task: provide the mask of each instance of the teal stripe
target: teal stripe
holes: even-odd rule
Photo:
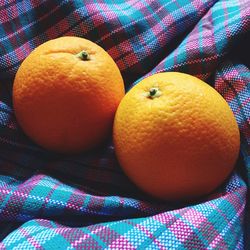
[[[44,200],[45,198],[51,190],[50,188],[42,186],[35,186],[31,191],[28,196],[24,203],[22,209],[25,211],[29,211],[32,215],[33,211],[35,214],[39,208],[41,208],[44,203]]]
[[[188,61],[188,57],[187,48],[186,50],[188,43],[187,44],[188,39],[186,37],[181,44],[181,48],[184,48],[182,49],[179,51],[178,51],[177,55],[176,59],[177,57],[177,64],[187,61]],[[188,67],[186,63],[185,67]],[[183,68],[184,70],[185,72],[185,68]]]
[[[201,20],[198,25],[199,36],[198,37],[198,48],[201,55],[203,55],[204,52],[203,47],[203,24],[202,20]],[[203,59],[201,62],[202,69],[202,73],[205,73],[206,71],[206,61],[205,63]],[[213,32],[213,31],[214,30],[210,31]]]
[[[102,248],[106,248],[107,246],[107,244],[103,241],[102,241],[100,237],[87,228],[82,228],[81,231],[86,234],[88,235],[98,243],[98,249],[100,245]],[[93,227],[96,229],[97,229],[97,227]],[[102,227],[101,224],[100,226]]]
[[[131,224],[126,223],[126,221],[120,221],[116,222],[106,223],[104,225],[108,226],[110,229],[114,231],[118,234],[122,235],[126,234],[126,233],[134,228]]]
[[[166,225],[164,225],[157,221],[150,219],[150,223],[149,224],[151,228],[158,227],[155,231],[151,230],[148,231],[154,236],[152,238],[148,236],[147,237],[139,246],[137,249],[139,250],[143,250],[150,246],[151,248],[158,246],[153,242],[155,238],[156,239],[162,244],[164,245],[165,244],[161,243],[160,236],[164,234],[168,236],[165,238],[172,239],[175,243],[176,248],[178,245],[178,249],[184,249],[184,247],[183,245],[174,234],[174,233],[169,230]],[[167,247],[173,247],[170,245],[168,246],[164,246]],[[141,235],[142,233],[144,234],[143,232],[139,231]],[[149,227],[145,226],[146,229],[149,229],[147,228]],[[174,216],[177,217],[177,215]],[[142,223],[141,224],[142,226]]]
[[[202,227],[202,225],[203,223],[200,224],[201,227],[199,228],[198,228],[195,226],[190,222],[186,219],[182,217],[180,219],[191,228],[193,233],[196,235],[200,242],[201,242],[205,245],[209,245],[209,241],[204,237],[203,233],[204,233],[201,229]]]
[[[228,23],[228,29],[231,33],[232,31],[232,30],[229,26],[232,26],[233,24],[237,24],[237,27],[239,27],[239,22],[241,22],[240,14],[239,16],[240,10],[236,7],[238,6],[230,7],[227,6],[227,14],[228,16],[226,18],[226,14],[223,8],[222,4],[220,4],[220,8],[213,10],[211,14],[214,21],[215,35],[215,45],[217,49],[218,53],[221,53],[228,43],[228,41],[226,33],[225,25],[224,25],[227,20]],[[222,23],[223,24],[221,28],[217,29],[216,25],[217,26]],[[231,22],[230,18],[237,19],[232,22]],[[236,11],[233,13],[228,13],[232,10],[232,11]],[[220,38],[222,37],[223,39]]]
[[[48,239],[43,240],[45,242],[41,242],[42,244],[43,249],[49,249],[54,250],[58,249],[65,250],[69,247],[71,247],[71,246],[70,242],[65,239],[62,235],[58,234],[57,234],[52,237],[53,238],[46,240]],[[40,240],[42,240],[43,239],[41,237]],[[49,235],[48,236],[49,238]]]
[[[44,211],[45,211],[44,214],[48,215],[46,216],[60,215],[64,213],[67,202],[69,200],[72,193],[70,192],[63,192],[62,190],[56,189],[58,190],[55,190],[49,200],[45,206]]]
[[[91,199],[91,195],[86,195],[86,196],[82,205],[82,207],[84,210],[88,208],[89,203]]]
[[[24,236],[20,231],[14,231],[8,235],[8,240],[5,241],[4,244],[9,249],[14,249],[14,247],[20,244],[25,242],[29,243]],[[34,236],[34,237],[37,241],[36,235],[44,231],[45,229],[45,228],[40,226],[35,220],[33,220],[31,221],[26,223],[21,227],[23,228],[27,231],[29,236]],[[27,249],[29,248],[25,248],[23,249]],[[32,226],[32,230],[31,228]]]

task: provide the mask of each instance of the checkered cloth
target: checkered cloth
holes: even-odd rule
[[[0,173],[0,249],[168,249],[250,249],[249,204],[247,197],[250,183],[250,61],[249,53],[250,5],[249,0],[141,0],[117,1],[39,0],[0,0]],[[127,90],[144,77],[158,72],[173,71],[185,72],[201,78],[216,88],[228,102],[237,120],[241,134],[241,149],[240,156],[233,173],[214,193],[194,203],[175,203],[161,202],[150,198],[137,189],[122,172],[114,156],[112,141],[97,151],[73,156],[64,156],[48,152],[33,143],[25,136],[15,120],[11,98],[13,79],[20,64],[33,49],[45,41],[65,35],[74,35],[90,39],[106,49],[116,62],[122,73]]]

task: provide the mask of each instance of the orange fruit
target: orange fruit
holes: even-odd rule
[[[173,72],[156,74],[143,80],[132,88],[121,101],[116,112],[113,129],[113,137],[116,155],[120,164],[124,171],[137,186],[149,194],[158,198],[171,201],[182,200],[191,200],[210,193],[215,189],[225,180],[232,170],[237,159],[239,148],[239,130],[233,114],[227,103],[217,91],[201,80],[188,74]]]
[[[47,149],[65,153],[77,152],[90,149],[100,144],[111,133],[114,115],[118,105],[125,93],[123,81],[121,74],[116,64],[106,51],[91,41],[77,37],[63,37],[48,41],[36,48],[23,62],[18,70],[14,81],[13,92],[13,104],[17,120],[26,134],[38,144]]]

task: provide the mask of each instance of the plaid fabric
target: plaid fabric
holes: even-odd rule
[[[249,50],[250,8],[249,0],[158,0],[102,1],[36,0],[4,1],[0,0],[0,127],[0,249],[245,249],[250,249],[250,209],[249,204],[250,166],[250,72]],[[122,172],[115,158],[112,141],[97,151],[73,156],[65,156],[47,152],[31,142],[23,133],[16,122],[12,108],[11,95],[14,76],[23,59],[36,47],[47,40],[65,35],[73,35],[87,38],[99,44],[111,55],[118,65],[123,75],[127,90],[143,78],[158,72],[177,71],[189,73],[207,81],[221,93],[232,109],[237,120],[241,134],[241,153],[234,172],[213,194],[192,204],[160,202],[150,198],[138,190]]]

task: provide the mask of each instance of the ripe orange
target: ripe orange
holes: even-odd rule
[[[193,199],[209,193],[219,186],[232,171],[239,152],[239,130],[234,116],[227,103],[217,91],[201,80],[188,74],[171,72],[156,74],[143,80],[131,89],[122,100],[116,112],[113,130],[113,136],[115,149],[118,160],[125,172],[137,186],[146,192],[156,197],[166,200],[184,200]]]
[[[93,148],[103,141],[111,131],[115,112],[120,101],[125,93],[123,79],[117,66],[111,57],[100,47],[96,44],[86,39],[75,37],[62,37],[44,43],[35,49],[24,61],[21,65],[15,77],[13,89],[13,103],[16,116],[19,123],[26,134],[38,144],[50,150],[61,152],[76,152]]]

